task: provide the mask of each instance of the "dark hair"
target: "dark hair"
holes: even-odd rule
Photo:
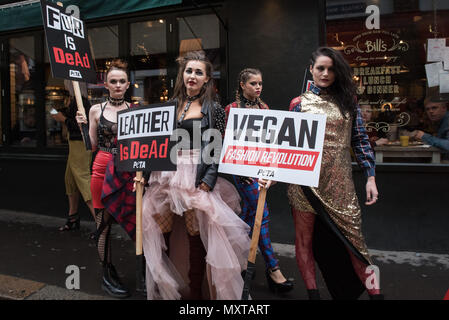
[[[127,76],[129,80],[128,63],[120,59],[115,59],[111,61],[106,72],[106,76],[105,78],[107,81],[107,77],[109,73],[113,70],[119,70],[124,71],[127,75]]]
[[[237,88],[236,92],[235,97],[236,100],[238,105],[240,105],[240,98],[243,94],[243,90],[240,85],[240,82],[245,83],[249,80],[251,76],[255,75],[259,75],[262,76],[262,72],[258,69],[254,68],[244,68],[239,74],[237,81]],[[259,103],[263,103],[263,102],[258,96],[257,101]]]
[[[436,103],[444,105],[444,107],[448,108],[449,106],[449,101],[444,99],[438,95],[432,95],[434,96],[426,97],[424,101],[424,106],[425,106],[430,103]]]
[[[178,99],[178,105],[180,108],[187,99],[187,95],[183,77],[183,74],[187,65],[189,61],[199,61],[204,63],[206,71],[206,76],[209,77],[209,81],[203,85],[200,94],[200,102],[201,104],[206,100],[211,102],[215,100],[216,96],[212,75],[213,75],[213,68],[212,64],[206,56],[203,51],[190,51],[184,55],[177,58],[177,62],[179,66],[178,71],[177,77],[175,85],[174,92],[172,99]]]
[[[313,67],[318,57],[323,56],[329,57],[333,62],[333,67],[335,75],[335,79],[332,85],[328,89],[328,91],[335,99],[343,116],[346,117],[346,113],[355,114],[356,106],[356,87],[352,78],[353,73],[351,68],[340,52],[328,47],[321,47],[312,53],[311,62],[312,67]]]

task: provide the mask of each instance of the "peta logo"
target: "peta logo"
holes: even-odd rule
[[[257,173],[258,176],[261,176],[265,178],[274,178],[275,176],[275,172],[274,170],[264,169],[259,169]]]
[[[72,77],[78,78],[82,79],[82,76],[80,72],[76,70],[69,70],[69,76]]]

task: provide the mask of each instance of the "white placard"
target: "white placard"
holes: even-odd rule
[[[439,76],[440,71],[443,71],[443,66],[442,62],[438,62],[436,63],[426,64],[425,67],[427,80],[428,82],[428,87],[433,87],[438,86],[440,81]]]
[[[444,51],[443,60],[443,64],[444,70],[449,70],[449,47],[445,47]]]
[[[168,106],[149,108],[140,108],[122,113],[118,113],[118,125],[117,140],[149,137],[169,135],[170,136],[173,132],[173,124],[175,117],[175,106]]]
[[[444,38],[438,38],[434,39],[428,39],[428,43],[427,48],[428,48],[427,53],[427,62],[432,62],[441,61],[443,60],[444,52],[446,45],[446,39]]]
[[[283,111],[236,108],[231,108],[226,129],[226,133],[220,158],[219,172],[236,175],[261,178],[295,184],[318,187],[326,122],[326,115]]]
[[[449,72],[445,71],[444,72],[440,72],[439,76],[440,88],[440,93],[449,93]]]

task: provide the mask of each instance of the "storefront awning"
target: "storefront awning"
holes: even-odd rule
[[[144,1],[138,0],[116,0],[112,1],[102,0],[61,0],[65,7],[72,5],[77,5],[80,9],[80,18],[85,21],[86,20],[102,17],[128,13],[166,6],[180,4],[183,0],[148,0]],[[43,24],[40,5],[40,1],[35,0],[29,1],[22,1],[0,6],[0,32],[38,26]]]

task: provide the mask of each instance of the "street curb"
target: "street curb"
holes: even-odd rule
[[[43,283],[34,281],[0,274],[0,299],[7,300],[23,300],[43,288],[47,284]]]

